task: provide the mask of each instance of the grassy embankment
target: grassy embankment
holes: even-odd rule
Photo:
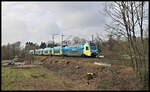
[[[78,86],[74,86],[73,82],[70,82],[70,80],[63,78],[65,77],[57,76],[51,72],[46,70],[45,68],[41,67],[26,69],[14,69],[10,67],[2,67],[2,90],[57,90],[70,89],[68,88],[73,89],[77,89],[79,88],[75,88]]]

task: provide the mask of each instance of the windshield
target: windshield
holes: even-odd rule
[[[90,43],[90,45],[91,49],[95,50],[96,49],[96,45],[94,43]]]

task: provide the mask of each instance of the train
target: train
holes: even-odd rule
[[[98,45],[97,47],[96,43],[90,42],[86,42],[81,44],[75,45],[67,45],[63,47],[62,46],[52,47],[54,48],[49,48],[39,49],[29,50],[29,54],[33,55],[37,55],[52,56],[84,56],[91,57],[95,57],[99,54]]]

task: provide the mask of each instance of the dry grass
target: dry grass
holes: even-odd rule
[[[70,56],[69,58],[66,57],[62,59],[61,57],[52,57],[48,59],[47,58],[47,63],[43,66],[46,67],[50,70],[59,75],[64,76],[74,81],[80,83],[77,85],[86,85],[87,79],[86,81],[86,76],[87,72],[92,72],[96,73],[97,77],[95,79],[91,80],[90,81],[90,85],[84,90],[139,90],[137,87],[137,79],[135,75],[136,75],[132,68],[130,66],[126,66],[121,63],[117,63],[117,59],[115,62],[111,61],[102,60],[103,59],[81,58],[72,58],[72,60]],[[111,62],[112,66],[110,67],[99,66],[94,64],[94,62],[103,62],[105,61],[108,63]],[[70,62],[69,64],[65,63],[69,61]],[[78,68],[75,67],[78,66]]]
[[[24,69],[18,71],[14,69],[8,68],[4,68],[2,69],[3,73],[2,79],[2,90],[13,90],[17,89],[22,90],[139,90],[138,85],[139,87],[138,80],[135,73],[132,68],[128,64],[124,65],[121,60],[111,60],[107,59],[83,58],[63,57],[49,57],[43,61],[43,67],[41,67],[29,69],[24,70]],[[96,78],[89,80],[90,84],[88,86],[87,83],[87,78],[86,76],[87,72],[92,72],[96,74]],[[99,66],[94,64],[94,62],[98,62],[107,63],[112,65],[111,67]],[[37,56],[33,59],[38,62],[44,59],[46,57],[42,56]],[[21,76],[17,81],[19,81],[18,84],[15,83],[16,80],[14,76],[17,76],[15,75]],[[10,75],[9,76],[9,77],[6,76]],[[18,80],[23,80],[21,81]]]
[[[14,69],[10,67],[4,67],[6,68],[2,68],[2,90],[62,90],[81,89],[79,85],[78,87],[77,84],[76,84],[70,80],[62,76],[55,75],[55,74],[48,70],[42,67],[33,68],[23,69]]]

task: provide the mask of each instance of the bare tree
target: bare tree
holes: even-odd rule
[[[148,71],[147,67],[148,61],[146,63],[145,53],[146,51],[144,41],[143,33],[144,28],[143,24],[145,19],[144,14],[145,13],[144,8],[145,2],[143,1],[138,2],[134,1],[127,2],[123,1],[121,2],[114,2],[109,5],[110,6],[106,5],[105,9],[104,9],[107,15],[108,15],[112,18],[113,22],[113,24],[109,25],[107,23],[107,28],[112,29],[114,33],[114,34],[118,35],[123,35],[128,41],[128,48],[129,54],[131,58],[133,68],[134,68],[137,73],[138,77],[140,78],[142,83],[143,83],[143,87],[147,86],[147,84],[145,84],[146,79],[148,75],[146,77],[146,74]],[[137,39],[138,37],[139,34],[140,39]]]
[[[13,59],[16,55],[19,56],[20,56],[21,50],[20,46],[21,42],[19,41],[12,44],[10,44],[8,43],[7,45],[3,45],[2,48],[2,59]]]
[[[80,39],[81,43],[85,43],[87,40],[83,38]]]
[[[74,37],[72,40],[72,44],[77,44],[81,43],[81,39],[78,37]]]

